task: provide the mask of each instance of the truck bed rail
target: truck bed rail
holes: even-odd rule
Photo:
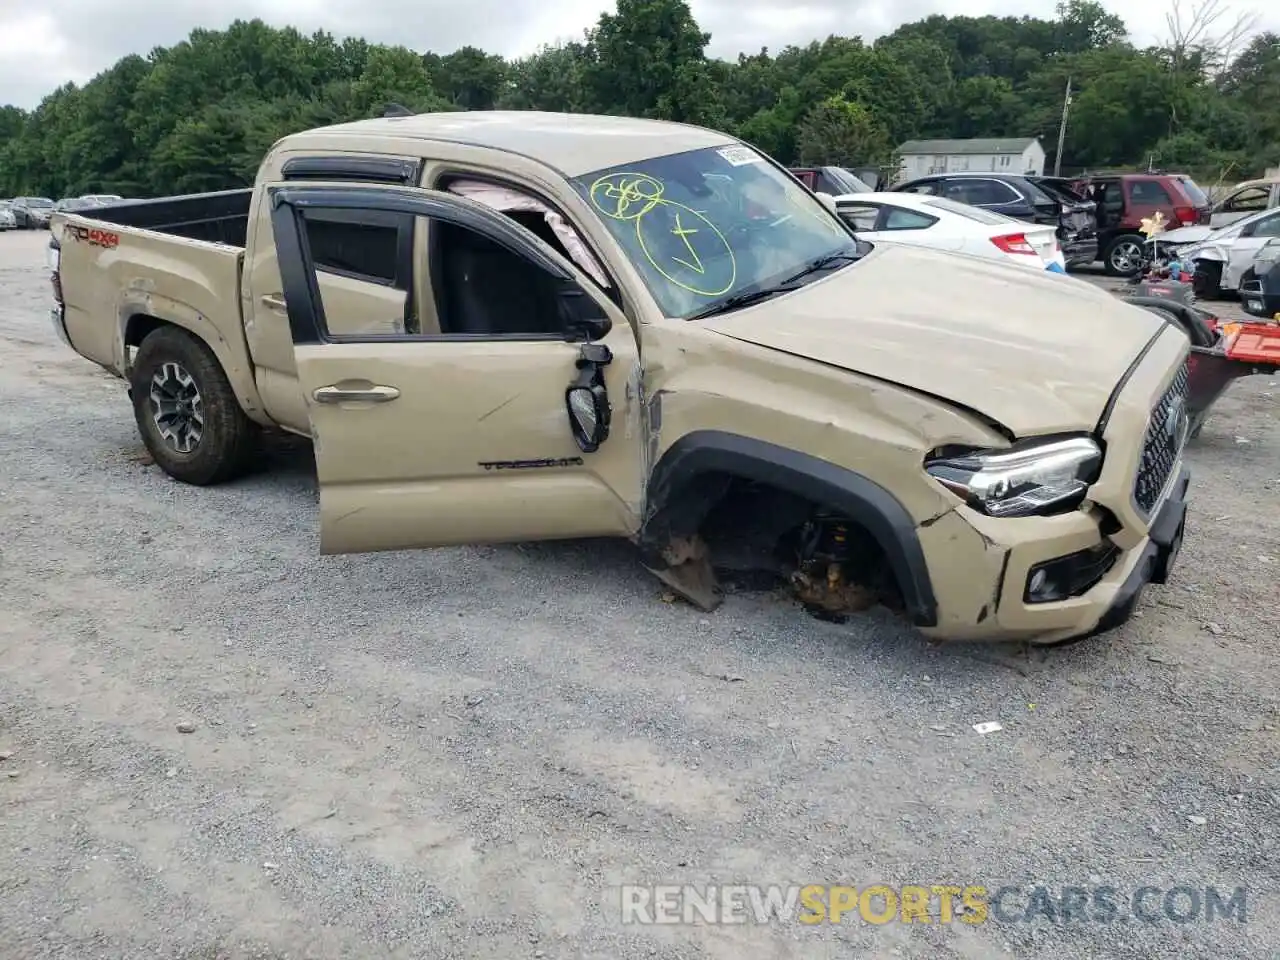
[[[122,226],[130,226],[183,237],[242,248],[246,246],[250,203],[253,195],[252,188],[144,200],[124,201],[81,212],[82,216]]]

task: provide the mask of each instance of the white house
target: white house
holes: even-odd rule
[[[1045,151],[1038,138],[980,138],[964,140],[912,140],[904,143],[897,149],[902,161],[899,182],[933,174],[952,172],[992,172],[1043,175],[1046,156]]]

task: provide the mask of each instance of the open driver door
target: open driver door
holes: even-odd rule
[[[269,186],[272,224],[298,374],[309,412],[320,492],[321,553],[330,554],[473,543],[633,535],[640,524],[643,440],[637,339],[625,315],[591,280],[542,241],[500,213],[456,195],[416,188],[340,184]],[[440,330],[389,332],[371,316],[367,334],[331,331],[308,244],[307,217],[358,212],[410,214],[427,225],[429,256],[414,269],[429,270]]]

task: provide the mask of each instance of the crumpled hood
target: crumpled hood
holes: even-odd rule
[[[1204,225],[1189,225],[1157,234],[1153,239],[1157,244],[1184,245],[1199,242],[1207,238],[1215,231],[1211,227]]]
[[[800,290],[738,311],[696,322],[724,335],[889,381],[962,405],[1002,424],[1019,436],[1094,428],[1110,396],[1139,353],[1165,326],[1163,319],[1076,278],[1046,272],[1040,275],[1021,266],[880,242],[868,257]]]

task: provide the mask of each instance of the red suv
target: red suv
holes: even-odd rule
[[[1141,221],[1159,212],[1163,213],[1168,229],[1195,224],[1208,224],[1211,205],[1208,198],[1191,177],[1181,174],[1134,174],[1099,175],[1074,181],[1074,189],[1095,202],[1098,227],[1099,257],[1110,275],[1131,276],[1140,269],[1145,237],[1140,231]]]

